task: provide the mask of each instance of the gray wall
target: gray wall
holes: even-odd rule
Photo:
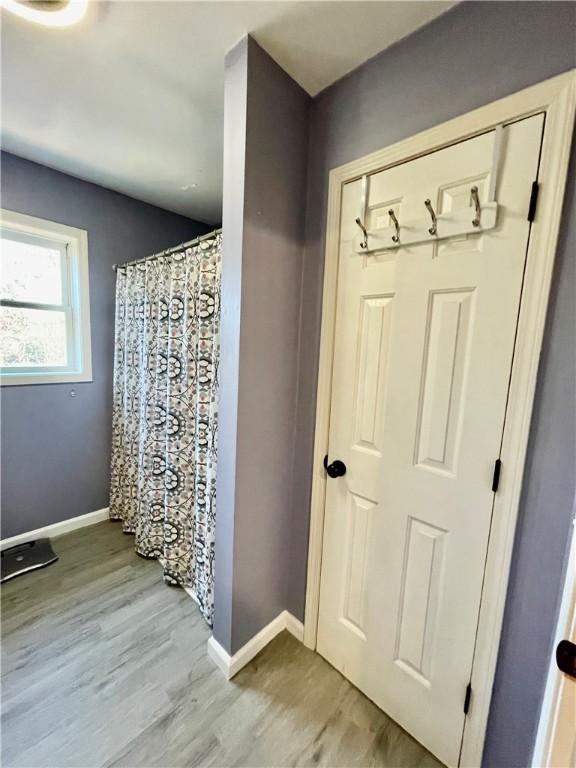
[[[2,449],[2,539],[108,506],[111,420],[115,275],[111,264],[142,257],[206,232],[210,227],[3,152],[1,158],[1,203],[4,208],[88,230],[93,383],[10,386],[2,387],[1,439]],[[72,388],[77,392],[75,399],[69,395]]]
[[[299,617],[303,617],[321,299],[328,174],[330,169],[566,70],[576,65],[575,38],[576,4],[550,2],[470,3],[462,4],[367,63],[319,95],[312,103],[309,158],[306,243],[303,287],[299,389],[295,450],[293,528],[295,534],[287,608]],[[575,304],[574,270],[576,225],[573,207],[566,207],[541,364],[524,491],[484,761],[484,766],[508,768],[528,765],[547,666],[569,530],[574,490],[575,444],[574,436]],[[567,201],[574,203],[574,168]]]
[[[292,473],[298,361],[298,336],[305,210],[303,203],[305,195],[309,96],[250,38],[246,38],[226,57],[223,240],[223,299],[218,482],[218,512],[216,542],[216,591],[214,637],[232,654],[286,607],[291,551]]]
[[[248,43],[246,38],[227,54],[225,62],[223,188],[223,229],[227,230],[222,242],[221,327],[221,356],[219,368],[220,399],[219,404],[216,533],[215,566],[215,609],[213,621],[213,634],[220,644],[230,652],[232,647],[233,580],[235,543],[236,479],[236,458],[240,356],[240,344],[244,207],[248,65]]]

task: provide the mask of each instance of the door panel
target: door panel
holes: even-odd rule
[[[475,288],[468,288],[463,290],[434,291],[430,293],[425,335],[425,361],[423,371],[416,434],[415,464],[421,468],[439,470],[454,475],[457,456],[457,446],[460,433],[465,399],[466,380],[470,351],[470,342],[473,331],[475,300]]]
[[[384,381],[388,354],[392,307],[392,295],[361,297],[360,305],[359,336],[357,344],[359,356],[355,386],[356,395],[354,416],[355,426],[355,447],[381,455],[383,435],[383,425],[381,414],[384,401],[382,397],[381,386]]]
[[[352,631],[359,632],[361,637],[365,637],[366,601],[366,581],[368,557],[367,550],[371,535],[373,507],[373,502],[351,494],[349,500],[346,523],[348,530],[346,538],[348,544],[347,555],[345,564],[346,574],[344,584],[342,612],[342,621],[347,623]]]
[[[544,119],[539,115],[506,127],[498,178],[499,222],[494,230],[439,242],[434,241],[373,254],[358,254],[352,249],[362,192],[360,179],[343,188],[330,436],[330,460],[342,459],[349,468],[345,476],[327,481],[318,638],[318,651],[445,763],[457,764],[464,723],[463,700],[470,678],[493,501],[492,471],[500,450],[529,228],[526,218],[532,182],[535,178]],[[478,186],[481,200],[486,200],[492,171],[494,131],[475,138],[373,175],[367,184],[367,228],[387,226],[391,207],[401,223],[425,215],[424,199],[430,198],[437,213],[469,207],[471,186]]]
[[[447,531],[419,520],[410,519],[406,540],[406,549],[401,584],[401,595],[399,617],[396,634],[396,646],[394,655],[399,666],[404,667],[408,673],[418,675],[421,682],[425,685],[429,685],[431,662],[431,655],[434,643],[434,631],[437,620]]]

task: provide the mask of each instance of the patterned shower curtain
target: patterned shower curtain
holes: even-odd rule
[[[135,534],[135,549],[141,556],[158,559],[163,566],[165,582],[190,588],[208,624],[212,623],[213,610],[215,498],[217,447],[221,234],[178,251],[117,269],[110,517],[121,521],[124,532]]]

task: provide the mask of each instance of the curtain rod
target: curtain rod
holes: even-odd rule
[[[155,254],[143,258],[130,261],[120,264],[113,264],[112,267],[115,272],[119,268],[142,263],[162,257],[199,243],[199,242],[215,238],[215,237],[223,232],[221,227],[210,232]]]

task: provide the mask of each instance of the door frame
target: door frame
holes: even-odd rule
[[[323,537],[326,482],[322,459],[328,451],[338,271],[342,186],[346,183],[473,137],[501,125],[545,111],[546,118],[538,178],[540,183],[537,215],[531,229],[510,384],[510,393],[503,436],[501,455],[504,470],[494,504],[471,682],[473,693],[470,709],[465,722],[460,762],[464,766],[478,766],[481,762],[501,632],[539,361],[555,255],[558,239],[576,108],[576,73],[574,69],[494,102],[330,171],[326,235],[320,351],[317,393],[304,632],[304,644],[311,649],[316,649]]]
[[[556,664],[555,651],[558,644],[562,639],[570,639],[576,622],[576,512],[572,520],[572,534],[563,589],[561,594],[558,618],[551,648],[550,659],[544,696],[541,709],[536,741],[531,764],[532,768],[540,768],[548,765],[554,745],[557,724],[560,713],[560,696],[563,677]]]

